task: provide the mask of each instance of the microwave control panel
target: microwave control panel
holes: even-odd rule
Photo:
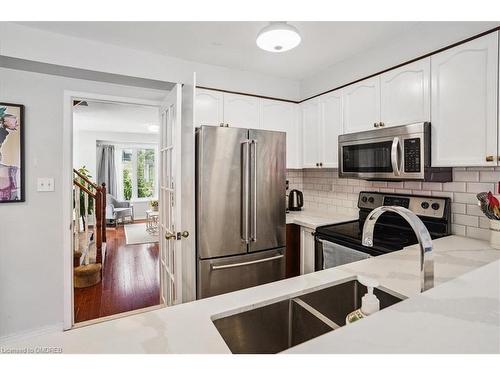
[[[420,138],[411,138],[404,140],[404,169],[405,173],[417,173],[421,172],[421,147]]]

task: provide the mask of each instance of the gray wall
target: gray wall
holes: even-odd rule
[[[63,320],[63,252],[72,249],[64,249],[62,245],[63,231],[69,223],[63,223],[62,214],[63,195],[61,189],[62,164],[63,102],[64,90],[78,91],[155,100],[161,99],[166,93],[160,91],[65,78],[0,68],[0,101],[25,104],[26,174],[26,203],[0,204],[0,339],[13,335],[61,327]],[[55,192],[41,193],[36,191],[36,177],[55,177]]]

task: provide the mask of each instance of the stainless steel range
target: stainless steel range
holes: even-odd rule
[[[451,198],[371,192],[360,192],[358,199],[359,219],[343,223],[325,226],[317,228],[315,234],[316,245],[315,250],[315,270],[320,270],[400,250],[407,246],[417,244],[418,240],[412,228],[401,216],[388,212],[379,218],[375,227],[373,239],[373,247],[362,246],[362,234],[365,221],[367,217],[373,209],[383,206],[399,206],[409,209],[420,218],[430,233],[432,239],[440,238],[451,234]]]

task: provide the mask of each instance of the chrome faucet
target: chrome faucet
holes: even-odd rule
[[[421,288],[421,292],[431,289],[434,285],[434,264],[432,251],[433,247],[432,240],[428,230],[420,218],[411,211],[405,208],[397,206],[381,206],[370,212],[365,221],[363,229],[362,240],[362,245],[369,247],[373,247],[373,236],[375,224],[380,216],[386,212],[393,212],[398,214],[402,217],[409,223],[416,235],[420,246],[420,266]]]

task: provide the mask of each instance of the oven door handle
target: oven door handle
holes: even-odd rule
[[[391,150],[391,162],[393,171],[396,177],[401,175],[402,163],[401,161],[402,149],[401,143],[399,137],[395,137],[393,140]]]

